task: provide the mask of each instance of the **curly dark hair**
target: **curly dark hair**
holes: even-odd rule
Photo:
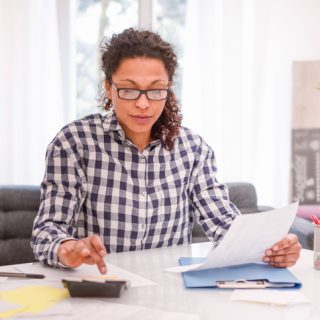
[[[112,108],[112,101],[108,99],[105,89],[104,83],[111,80],[112,76],[116,71],[123,59],[139,57],[146,57],[159,59],[163,62],[169,77],[169,81],[172,82],[177,66],[177,58],[175,53],[170,44],[162,39],[158,34],[148,31],[140,31],[130,28],[118,34],[114,34],[110,40],[105,42],[102,47],[102,68],[105,78],[100,86],[100,101],[104,110],[107,111]],[[164,109],[161,115],[157,121],[153,126],[151,132],[151,137],[153,140],[160,139],[166,149],[171,150],[174,144],[174,140],[178,133],[181,125],[182,116],[174,93],[170,87]]]

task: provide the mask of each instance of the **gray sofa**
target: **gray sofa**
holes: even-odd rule
[[[14,264],[34,261],[34,257],[29,244],[33,222],[39,206],[40,193],[39,187],[33,186],[0,186],[0,265]],[[250,213],[264,211],[270,209],[269,207],[262,207],[257,205],[257,197],[255,189],[253,185],[248,183],[228,183],[230,199],[243,213]],[[303,247],[309,249],[313,247],[313,230],[312,225],[309,221],[296,217],[290,232],[297,234]],[[195,222],[193,230],[193,242],[197,242],[208,241],[199,225]]]

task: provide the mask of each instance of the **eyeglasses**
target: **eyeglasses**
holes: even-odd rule
[[[138,100],[142,94],[145,94],[148,99],[150,100],[157,101],[164,100],[167,98],[169,89],[149,89],[145,90],[126,88],[118,88],[115,83],[111,80],[110,81],[111,85],[112,84],[116,87],[119,99],[128,100]]]

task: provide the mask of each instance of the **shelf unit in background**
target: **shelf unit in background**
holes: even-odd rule
[[[320,218],[320,61],[298,61],[293,63],[293,102],[292,125],[292,140],[291,175],[291,184],[292,200],[300,199],[300,203],[298,215],[305,218],[310,218],[310,214],[317,214]]]

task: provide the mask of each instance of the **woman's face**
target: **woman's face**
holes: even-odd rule
[[[154,101],[147,98],[146,94],[141,94],[139,98],[134,100],[126,100],[119,98],[117,88],[148,90],[146,89],[168,89],[169,85],[169,78],[163,62],[159,59],[140,57],[136,58],[127,58],[122,61],[116,71],[112,76],[112,84],[106,81],[106,87],[108,98],[112,100],[113,107],[118,120],[128,138],[133,142],[137,139],[144,139],[150,141],[151,129],[160,116],[164,108],[166,100]],[[121,93],[126,93],[126,90]]]

